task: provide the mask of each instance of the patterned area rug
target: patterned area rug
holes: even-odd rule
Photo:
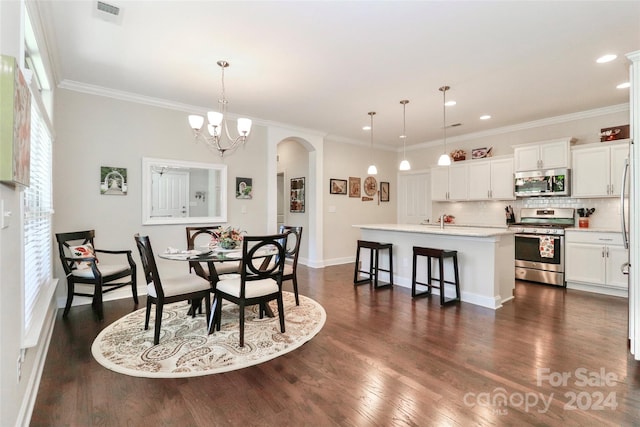
[[[174,303],[164,307],[160,344],[153,346],[154,309],[151,315],[149,331],[144,330],[145,308],[129,314],[110,325],[99,334],[92,346],[92,354],[101,365],[113,371],[132,376],[154,378],[174,378],[206,375],[230,371],[262,363],[294,350],[313,338],[322,328],[326,319],[326,313],[322,306],[310,298],[300,295],[300,305],[296,306],[293,292],[284,292],[285,322],[286,333],[280,333],[278,317],[259,319],[256,306],[246,308],[245,325],[245,347],[239,347],[239,327],[238,306],[227,302],[223,305],[221,330],[207,336],[205,316],[200,314],[194,318],[186,314],[189,307],[186,302]],[[277,306],[274,300],[270,306],[277,315]]]

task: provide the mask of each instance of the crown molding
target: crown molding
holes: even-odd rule
[[[615,105],[552,117],[503,127],[490,129],[485,131],[470,133],[448,138],[447,143],[463,142],[480,138],[493,136],[520,131],[536,128],[554,125],[611,114],[629,111],[629,103],[624,103]],[[418,144],[407,147],[407,151],[411,151],[438,146],[442,144],[444,140],[441,139]]]
[[[95,85],[88,84],[70,80],[64,80],[58,84],[58,88],[65,89],[82,93],[99,96],[146,105],[190,113],[205,115],[210,109],[203,107],[171,101],[163,99],[151,97],[124,91],[120,91]],[[251,117],[254,124],[267,127],[281,127],[294,131],[326,137],[327,133],[314,129],[310,129],[283,123]],[[228,119],[236,120],[242,116],[227,112]]]
[[[552,117],[478,132],[465,134],[454,137],[447,138],[447,143],[462,142],[487,137],[547,126],[622,112],[629,111],[629,103],[615,105]],[[191,113],[204,114],[208,111],[206,108],[137,94],[129,92],[120,91],[70,80],[64,80],[57,84],[59,88],[136,103]],[[318,130],[301,128],[291,125],[260,119],[252,118],[257,125],[282,127],[293,130],[297,130],[321,136],[330,141],[340,143],[344,143],[361,146],[369,146],[369,143],[326,133]],[[405,147],[408,152],[442,145],[443,139],[416,144]],[[396,145],[374,144],[374,148],[388,151],[399,152],[403,148]],[[228,113],[229,118],[237,120],[238,116]]]

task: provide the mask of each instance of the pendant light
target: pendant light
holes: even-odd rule
[[[443,132],[444,136],[443,141],[443,154],[441,154],[438,160],[438,166],[448,166],[451,164],[451,160],[449,154],[447,153],[446,140],[446,91],[451,88],[448,86],[443,86],[438,89],[443,92]]]
[[[411,169],[410,164],[406,159],[406,137],[407,139],[406,130],[406,104],[409,103],[409,100],[401,100],[400,102],[403,106],[403,132],[400,137],[403,142],[403,159],[399,166],[399,171],[407,171]]]
[[[370,120],[371,144],[371,163],[367,171],[368,175],[376,175],[377,173],[377,168],[374,163],[373,160],[373,116],[377,113],[375,112],[369,112],[368,115],[370,116]]]

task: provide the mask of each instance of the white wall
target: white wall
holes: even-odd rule
[[[54,233],[91,229],[96,229],[96,246],[105,249],[127,248],[134,251],[134,259],[138,259],[133,238],[134,233],[148,234],[156,251],[185,243],[184,225],[165,225],[141,226],[142,193],[141,188],[141,163],[143,157],[148,157],[228,164],[228,224],[237,226],[251,234],[262,234],[267,231],[266,132],[264,127],[254,126],[249,141],[235,153],[222,159],[203,145],[194,143],[191,131],[186,120],[186,113],[65,90],[60,90],[56,102],[57,120],[56,124],[57,138],[54,154],[54,206],[55,210]],[[99,195],[99,172],[101,166],[127,167],[129,185],[127,196]],[[253,177],[253,198],[248,200],[234,198],[236,177]],[[66,285],[62,279],[58,297],[64,298]],[[57,276],[63,278],[60,262],[55,262]],[[166,268],[181,268],[177,263],[164,262]]]
[[[331,141],[325,141],[325,182],[323,182],[323,191],[325,195],[324,211],[325,215],[324,240],[324,251],[323,258],[326,265],[337,264],[351,262],[355,259],[356,240],[360,237],[360,230],[351,226],[358,224],[383,223],[397,223],[397,201],[396,180],[398,164],[394,153],[378,149],[374,150],[374,159],[379,173],[375,177],[379,186],[380,182],[390,182],[390,202],[379,202],[376,195],[372,201],[364,201],[360,198],[353,198],[348,195],[342,195],[330,194],[329,189],[330,178],[347,180],[351,177],[361,177],[361,185],[367,176],[367,169],[371,161],[371,149],[367,146],[360,146]],[[362,190],[360,196],[366,196]]]

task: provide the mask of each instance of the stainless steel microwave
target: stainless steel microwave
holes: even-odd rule
[[[546,196],[570,196],[570,169],[563,168],[561,169],[538,170],[519,172],[514,173],[514,192],[517,197]]]

